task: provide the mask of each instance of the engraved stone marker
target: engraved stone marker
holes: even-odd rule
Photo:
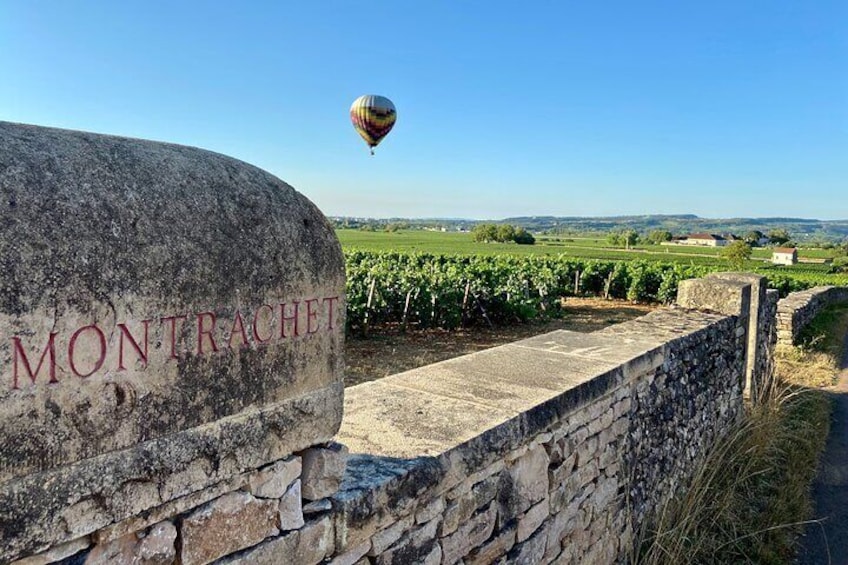
[[[222,481],[303,448],[331,440],[340,425],[343,389],[344,271],[341,249],[330,225],[315,206],[285,183],[260,169],[222,155],[184,146],[0,122],[0,562],[73,538]]]

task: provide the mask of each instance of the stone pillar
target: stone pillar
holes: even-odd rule
[[[748,319],[745,385],[743,391],[746,399],[758,400],[770,379],[770,374],[760,374],[764,369],[764,362],[763,355],[767,352],[759,344],[768,338],[763,332],[769,322],[765,319],[767,307],[766,301],[767,279],[763,276],[750,273],[730,272],[726,273],[713,273],[708,275],[707,279],[734,281],[751,285],[750,309]]]
[[[732,276],[682,280],[678,288],[677,304],[685,308],[700,310],[705,310],[736,317],[737,321],[736,329],[738,341],[738,345],[744,353],[743,371],[740,377],[743,391],[748,391],[748,369],[751,365],[749,355],[753,355],[751,350],[748,336],[751,330],[750,320],[752,309],[752,284]]]

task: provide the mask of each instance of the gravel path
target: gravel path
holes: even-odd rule
[[[816,509],[814,516],[824,522],[808,526],[805,537],[801,541],[798,563],[802,565],[817,565],[831,563],[835,565],[848,565],[848,336],[846,336],[846,347],[843,356],[838,384],[833,388],[834,400],[834,409],[832,417],[832,425],[813,490]]]

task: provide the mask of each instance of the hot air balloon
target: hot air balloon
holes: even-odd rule
[[[350,111],[351,120],[356,130],[372,150],[370,154],[374,155],[374,149],[390,131],[396,122],[396,110],[394,104],[387,98],[377,95],[363,95],[356,99],[351,106]]]

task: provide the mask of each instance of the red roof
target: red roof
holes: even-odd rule
[[[775,248],[773,253],[780,253],[793,254],[797,252],[796,248]]]

